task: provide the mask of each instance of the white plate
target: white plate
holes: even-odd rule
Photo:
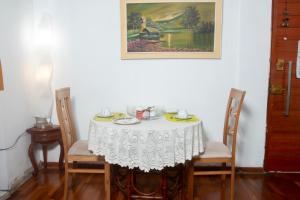
[[[96,117],[103,118],[108,118],[113,117],[113,114],[105,116],[104,116],[99,113],[100,114],[96,114]]]
[[[147,118],[143,118],[143,120],[156,120],[161,118],[161,116],[151,116]]]
[[[188,116],[184,118],[179,116],[177,114],[173,116],[175,117],[173,118],[185,120],[186,119],[192,119],[193,115],[186,115]]]
[[[166,108],[165,113],[170,114],[177,114],[178,110],[176,109],[170,108],[172,109],[167,109]]]
[[[141,121],[136,118],[119,118],[121,119],[117,119],[113,120],[113,123],[120,125],[128,125],[137,124],[141,122]]]

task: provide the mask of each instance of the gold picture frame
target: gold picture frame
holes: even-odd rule
[[[1,59],[0,61],[0,91],[4,90],[3,76],[1,63]]]
[[[203,58],[216,59],[221,58],[221,43],[222,21],[222,0],[121,0],[121,59],[140,59],[163,58]]]

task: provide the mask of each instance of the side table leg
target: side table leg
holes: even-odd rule
[[[59,143],[60,147],[60,151],[59,164],[59,169],[62,170],[64,169],[63,165],[64,153],[64,149],[62,141],[60,139]]]
[[[37,176],[38,172],[38,167],[36,163],[36,161],[34,155],[33,147],[34,147],[33,143],[31,143],[28,150],[28,155],[32,164],[34,170],[33,172],[33,176]]]
[[[44,169],[47,169],[47,145],[43,145],[42,148],[43,152],[44,164]]]

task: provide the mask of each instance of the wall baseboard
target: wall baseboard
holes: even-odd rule
[[[9,185],[10,191],[6,192],[2,193],[4,194],[0,196],[0,200],[4,200],[8,199],[11,195],[13,193],[24,183],[29,179],[32,177],[33,168],[31,166],[29,169],[25,170],[24,174],[22,175],[24,176],[16,177],[10,185],[10,187]]]
[[[8,192],[1,192],[0,195],[0,200],[5,200],[9,198],[10,197],[10,193]]]
[[[236,167],[236,172],[240,174],[262,174],[266,173],[264,169],[262,168],[264,167]]]
[[[33,168],[32,167],[26,170],[25,171],[22,177],[18,177],[14,179],[14,180],[10,186],[11,193],[15,192],[20,186],[30,178],[32,177]]]
[[[253,174],[264,174],[265,172],[263,168],[264,167],[236,167],[236,172],[240,174],[248,174],[252,173]],[[48,168],[59,168],[59,163],[57,162],[48,162]]]
[[[59,163],[57,162],[48,162],[47,165],[47,167],[51,169],[54,168],[59,168]],[[42,163],[41,162],[41,164],[42,164]]]

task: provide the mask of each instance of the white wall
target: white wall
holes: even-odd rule
[[[237,86],[246,90],[247,92],[245,100],[245,104],[240,122],[241,122],[238,149],[239,147],[238,157],[240,165],[250,167],[263,166],[264,155],[265,151],[265,138],[267,102],[269,70],[269,63],[271,38],[271,0],[262,1],[258,0],[242,0],[240,6],[240,20],[239,25],[240,29],[239,38],[239,44],[237,56],[238,57]]]
[[[256,0],[236,0],[224,1],[223,16],[222,59],[218,60],[193,59],[137,60],[120,60],[120,17],[119,0],[105,1],[91,0],[87,1],[73,0],[57,0],[52,2],[56,33],[59,41],[54,56],[55,68],[53,84],[55,88],[70,86],[74,100],[76,119],[81,138],[87,138],[89,119],[103,107],[110,107],[116,109],[123,109],[128,105],[142,104],[163,105],[187,109],[191,112],[197,114],[203,119],[206,136],[212,140],[221,140],[225,109],[228,94],[230,87],[238,87],[247,90],[245,106],[240,126],[238,161],[239,166],[262,166],[264,154],[268,71],[269,65],[271,14],[271,0],[264,1]],[[57,161],[58,151],[54,150],[50,158]],[[177,80],[183,81],[179,84]]]
[[[6,147],[14,143],[15,139],[33,124],[33,120],[29,103],[31,94],[30,92],[32,76],[32,68],[30,63],[31,57],[30,53],[31,49],[30,45],[32,32],[32,24],[33,2],[29,0],[24,1],[20,0],[1,0],[0,3],[0,58],[2,62],[5,90],[0,92],[0,148]],[[27,154],[27,149],[30,141],[28,133],[20,139],[17,145],[13,149],[0,152],[0,189],[7,189],[14,182],[15,178],[22,177],[25,171],[31,167]]]
[[[268,71],[269,65],[271,14],[271,0],[264,1],[256,0],[224,0],[222,46],[222,59],[217,60],[199,59],[131,60],[120,60],[120,19],[119,0],[104,1],[94,0],[83,1],[79,0],[54,0],[50,1],[26,0],[6,0],[0,2],[0,56],[2,60],[5,79],[5,91],[0,93],[0,143],[1,147],[12,143],[17,136],[33,123],[31,111],[35,109],[28,104],[32,102],[30,90],[26,89],[31,87],[33,70],[29,65],[31,61],[31,48],[26,42],[30,41],[30,30],[26,31],[43,11],[49,12],[53,18],[56,41],[54,45],[53,58],[54,65],[53,88],[68,86],[72,87],[72,94],[74,101],[76,120],[81,138],[87,138],[89,119],[103,107],[110,107],[116,110],[124,110],[126,105],[141,104],[164,105],[171,107],[185,108],[203,118],[206,137],[212,140],[221,140],[225,109],[228,94],[230,87],[238,87],[247,90],[245,105],[241,119],[239,136],[238,161],[238,166],[262,166],[264,154]],[[15,177],[20,176],[30,165],[27,155],[27,149],[29,140],[27,136],[22,138],[15,149],[5,153],[0,153],[1,180],[0,185],[9,185]],[[56,146],[50,153],[49,161],[58,161],[59,150]],[[54,109],[53,118],[56,123],[56,113]],[[179,78],[183,83],[176,83]]]

